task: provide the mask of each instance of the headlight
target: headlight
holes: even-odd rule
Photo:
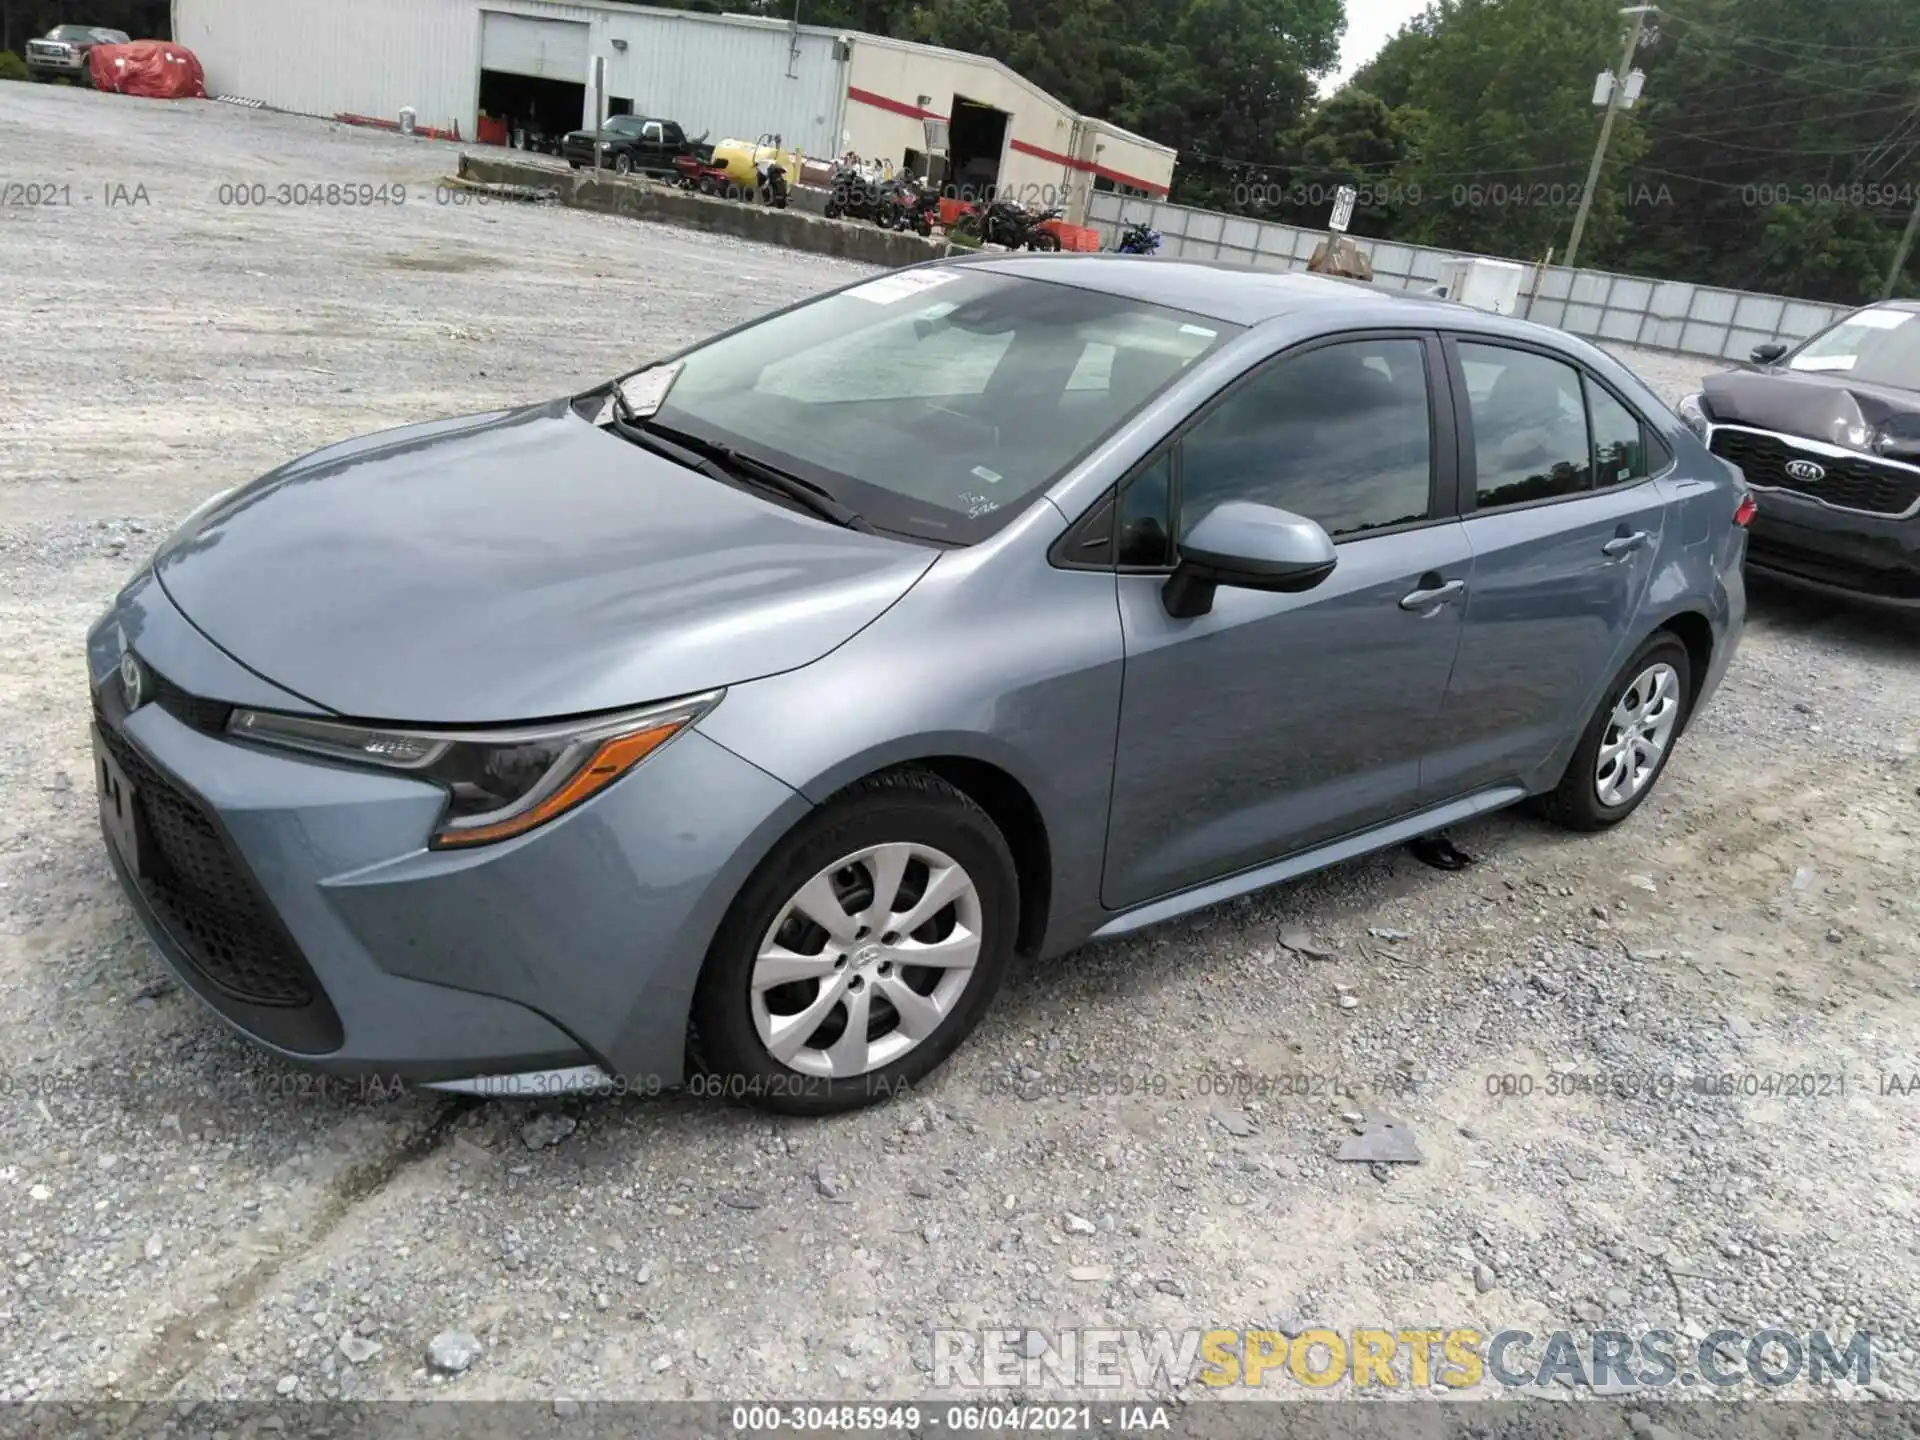
[[[1682,399],[1676,408],[1679,415],[1697,435],[1703,439],[1707,438],[1712,423],[1705,410],[1703,394],[1696,393],[1689,395]]]
[[[619,779],[718,704],[722,690],[663,705],[579,723],[488,731],[404,730],[378,728],[247,709],[235,709],[227,726],[235,736],[322,756],[405,772],[445,787],[449,798],[429,843],[434,849],[483,844],[519,836],[571,810]]]

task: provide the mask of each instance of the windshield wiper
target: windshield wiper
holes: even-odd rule
[[[643,447],[728,484],[743,481],[791,500],[828,521],[862,533],[876,533],[870,522],[819,486],[762,461],[743,454],[729,446],[636,418],[617,384],[612,389],[614,414],[608,423],[618,434]]]

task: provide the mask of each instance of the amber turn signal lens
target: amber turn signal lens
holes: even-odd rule
[[[436,846],[447,847],[491,843],[527,832],[572,809],[617,780],[688,724],[684,718],[602,741],[564,783],[537,804],[505,820],[493,824],[468,828],[443,827],[435,836]]]

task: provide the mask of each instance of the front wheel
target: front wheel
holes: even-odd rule
[[[697,987],[693,1015],[703,1067],[718,1091],[780,1113],[820,1115],[855,1109],[895,1095],[939,1066],[975,1026],[993,998],[1013,952],[1019,909],[1017,872],[1006,841],[988,815],[959,790],[927,772],[903,769],[858,782],[810,816],[776,848],[742,890],[716,936]]]
[[[1597,831],[1618,824],[1637,809],[1654,787],[1687,720],[1691,698],[1691,659],[1685,646],[1669,632],[1659,632],[1640,649],[1608,686],[1556,790],[1540,799],[1540,809],[1552,822],[1577,831]]]
[[[626,154],[617,155],[614,165],[615,170],[621,175],[625,176],[631,174],[633,166],[632,158]]]

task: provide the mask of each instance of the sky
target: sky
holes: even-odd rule
[[[1375,55],[1388,39],[1425,8],[1426,0],[1346,0],[1347,28],[1343,38],[1339,68],[1321,86],[1321,94],[1330,93]]]

